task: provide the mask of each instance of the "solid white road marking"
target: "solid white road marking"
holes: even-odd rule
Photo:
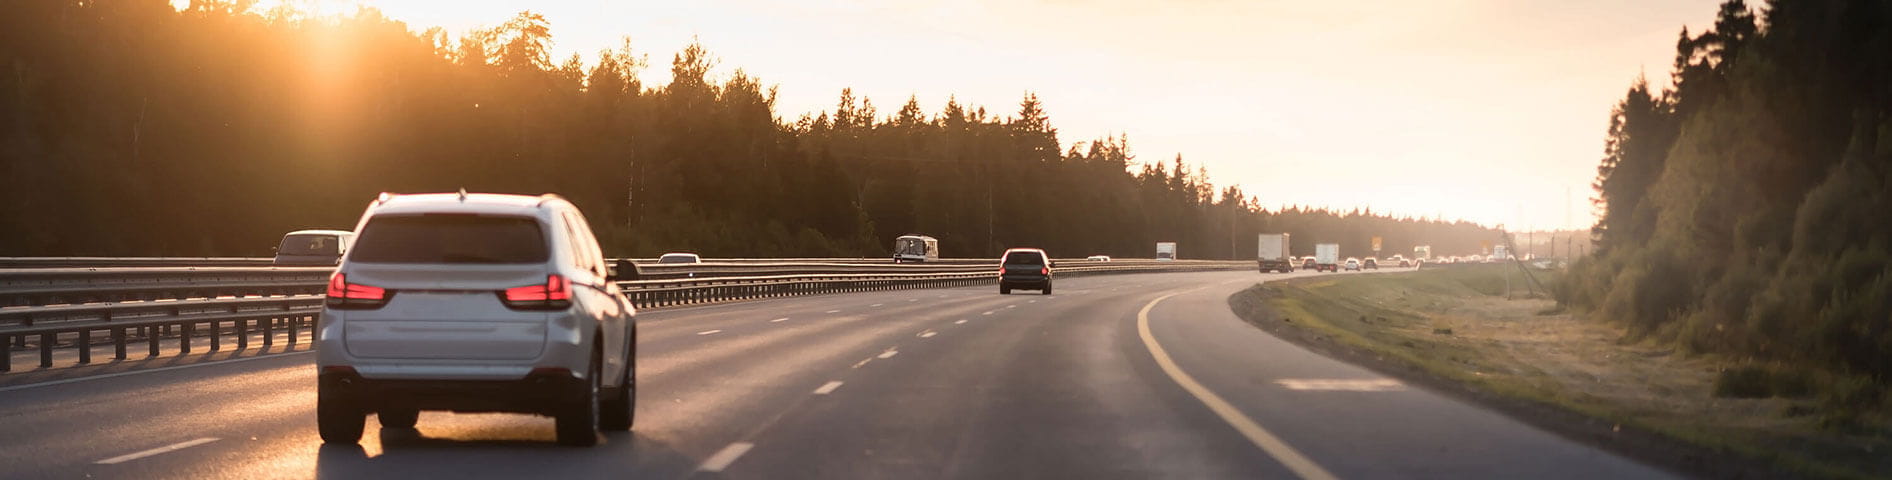
[[[1276,383],[1290,390],[1319,391],[1354,391],[1369,392],[1402,390],[1405,386],[1394,379],[1287,379],[1277,380]]]
[[[781,317],[783,318],[778,318],[770,320],[771,324],[772,323],[782,322],[790,319],[787,317]]]
[[[288,352],[276,354],[265,354],[261,356],[211,361],[196,364],[172,366],[83,377],[4,387],[0,387],[0,392],[12,391],[66,384],[94,380],[160,372],[180,369],[204,367],[259,360],[263,360],[288,356],[314,353],[313,349],[304,351]]]
[[[698,470],[709,472],[721,472],[748,451],[754,447],[754,443],[738,442],[729,445],[704,461]]]
[[[918,336],[921,338],[928,338],[936,335],[937,332],[930,330],[922,332]]]
[[[964,319],[960,319],[960,320],[955,321],[954,324],[963,324],[967,322],[968,321]]]
[[[876,356],[881,359],[887,359],[892,357],[898,354],[898,351],[890,349]]]
[[[1259,448],[1303,479],[1312,480],[1337,480],[1335,476],[1279,438],[1275,436],[1221,397],[1198,382],[1180,368],[1154,338],[1149,327],[1149,313],[1158,303],[1185,292],[1176,292],[1159,297],[1146,304],[1137,314],[1137,324],[1139,336],[1161,369],[1183,388]]]
[[[195,446],[218,441],[218,438],[210,437],[205,437],[174,444],[97,461],[95,464],[106,465],[116,464],[152,456],[176,451]]]
[[[695,333],[698,335],[708,335],[718,333],[723,331],[719,329],[714,329],[712,330],[703,331]]]
[[[813,394],[818,395],[825,395],[829,394],[843,385],[844,382],[840,381],[830,381],[815,390],[814,389]]]

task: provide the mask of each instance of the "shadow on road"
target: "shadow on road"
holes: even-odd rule
[[[598,446],[588,448],[560,446],[549,439],[464,439],[429,437],[414,429],[383,429],[377,438],[364,438],[364,442],[380,441],[381,453],[373,456],[361,445],[321,445],[317,453],[316,479],[399,478],[403,479],[468,477],[473,478],[517,477],[522,478],[594,478],[626,475],[676,477],[687,475],[695,469],[698,459],[687,456],[663,443],[634,432],[615,432],[606,434]]]

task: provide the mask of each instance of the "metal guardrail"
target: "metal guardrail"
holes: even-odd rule
[[[9,298],[82,298],[115,299],[112,303],[33,304],[0,308],[0,349],[22,348],[36,338],[41,369],[53,366],[53,350],[63,345],[79,347],[79,364],[90,363],[95,333],[107,333],[117,359],[126,359],[128,343],[144,341],[150,356],[158,356],[161,339],[175,337],[180,353],[189,353],[201,326],[213,352],[221,349],[224,334],[234,335],[238,349],[248,348],[251,332],[260,332],[265,346],[273,345],[275,331],[287,331],[292,345],[303,328],[313,331],[322,300],[319,294],[331,269],[323,268],[202,268],[42,269],[0,271],[0,295]],[[619,282],[639,309],[753,299],[882,290],[952,287],[994,282],[997,274],[993,264],[961,266],[922,264],[873,273],[839,272],[646,280]],[[1249,262],[1178,261],[1174,262],[1089,262],[1060,260],[1054,271],[1060,276],[1120,273],[1248,269]],[[819,268],[814,263],[788,266],[753,265],[756,272]],[[825,264],[836,270],[887,270],[883,264],[861,269],[849,264]],[[11,371],[11,356],[0,350],[0,372]]]

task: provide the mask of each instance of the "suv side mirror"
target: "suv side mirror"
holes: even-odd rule
[[[640,272],[638,267],[629,259],[617,259],[612,266],[610,273],[607,277],[607,281],[635,281],[640,279]]]

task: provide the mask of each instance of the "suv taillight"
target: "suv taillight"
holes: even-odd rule
[[[1041,267],[1041,274],[1044,275],[1048,276],[1050,275],[1050,271],[1048,267]]]
[[[327,287],[325,304],[330,307],[340,309],[372,309],[384,306],[390,299],[392,292],[380,287],[350,283],[346,281],[345,274],[338,272],[332,275]]]
[[[501,300],[509,308],[519,310],[561,310],[570,307],[571,288],[569,279],[558,274],[550,274],[544,284],[540,284],[509,288],[499,293]]]

